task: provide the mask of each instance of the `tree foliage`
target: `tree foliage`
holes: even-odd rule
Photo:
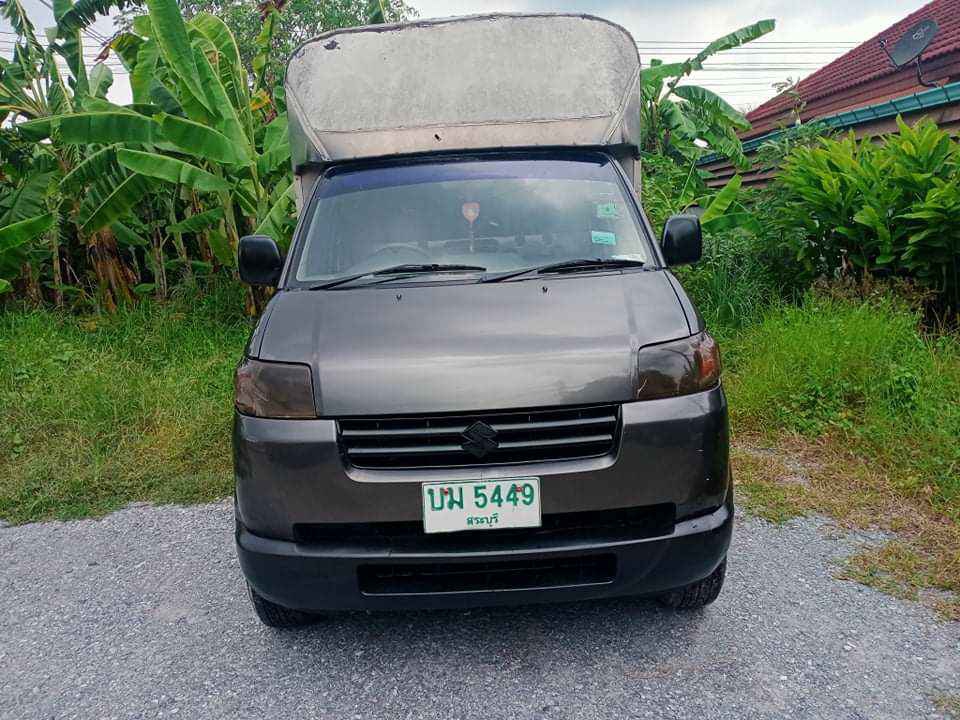
[[[701,86],[679,83],[694,72],[703,69],[704,63],[715,54],[746,44],[772,31],[775,27],[774,20],[762,20],[721,37],[707,45],[700,53],[682,62],[666,64],[656,59],[651,60],[650,66],[641,72],[641,124],[643,149],[649,153],[672,156],[683,164],[700,157],[706,152],[714,152],[729,158],[739,169],[747,169],[749,165],[736,132],[749,129],[750,125],[745,116],[714,92]]]
[[[68,297],[108,310],[148,292],[164,298],[173,282],[192,282],[196,275],[234,267],[239,236],[259,229],[283,240],[292,229],[294,201],[286,118],[278,74],[256,58],[282,57],[288,46],[319,29],[403,17],[410,10],[397,2],[290,3],[294,16],[287,18],[280,3],[252,5],[187,4],[187,18],[175,0],[145,0],[145,14],[133,14],[140,6],[121,0],[55,0],[56,27],[42,43],[19,1],[12,0],[0,10],[18,33],[13,57],[0,63],[0,293],[14,290],[38,300],[48,296],[61,304]],[[127,9],[127,25],[109,44],[129,73],[134,103],[120,107],[105,99],[113,74],[102,62],[86,68],[80,30],[114,6]],[[207,10],[246,12],[251,26],[231,26]],[[66,73],[55,60],[65,59]]]

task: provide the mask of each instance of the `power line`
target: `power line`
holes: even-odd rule
[[[710,88],[717,88],[733,90],[740,88],[763,88],[774,89],[774,82],[709,82],[707,83],[695,83],[680,85],[677,87],[685,87],[696,86]]]
[[[794,45],[758,45],[754,43],[749,43],[744,45],[723,50],[724,53],[731,53],[751,51],[761,51],[765,52],[776,51],[792,51],[796,52],[841,50],[855,48],[860,44],[816,44]],[[703,46],[696,44],[681,44],[659,43],[643,44],[637,43],[638,49],[647,50],[653,48],[661,48],[665,50],[678,51],[691,49],[701,51]]]
[[[817,41],[760,41],[757,40],[747,43],[751,46],[788,45],[814,45],[847,46],[854,47],[863,43],[859,42]],[[636,44],[657,45],[690,45],[704,47],[713,41],[671,40],[635,40]]]
[[[104,44],[105,46],[110,41],[105,37],[101,35],[96,31],[88,27],[84,28],[80,28],[80,32],[86,35],[91,39],[95,40]],[[46,0],[40,0],[41,3],[54,13],[56,12],[51,4]]]
[[[774,73],[780,71],[792,71],[815,70],[820,69],[821,66],[814,65],[805,67],[797,66],[769,67],[771,66],[755,67],[717,68],[710,68],[706,67],[696,72],[724,73],[737,72],[750,73],[759,72]]]
[[[799,56],[806,56],[829,57],[836,56],[835,51],[807,51],[785,50],[759,50],[755,51],[743,51],[738,54],[733,54],[733,50],[723,54],[724,57],[778,56],[786,56],[790,57]],[[663,52],[645,52],[643,54],[649,56],[668,56],[691,57],[690,53],[669,51]]]
[[[794,47],[805,49],[848,49],[856,47],[862,43],[854,42],[808,41],[752,41],[747,46],[726,50],[725,53],[748,51],[760,47],[773,47],[786,46],[784,50]],[[672,40],[637,40],[636,45],[656,48],[660,47],[672,49],[682,49],[687,46],[699,50],[706,46],[709,42]],[[0,30],[0,35],[18,36],[13,30]],[[83,29],[94,35],[98,35],[100,39],[108,39],[89,27]],[[45,6],[52,10],[52,6],[44,0],[40,0]]]

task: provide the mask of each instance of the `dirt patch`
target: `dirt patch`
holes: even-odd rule
[[[733,449],[734,471],[739,500],[750,512],[773,522],[783,522],[793,517],[816,513],[831,517],[843,529],[875,532],[871,542],[864,542],[864,549],[847,560],[839,575],[894,595],[918,601],[934,608],[948,619],[960,620],[960,526],[939,512],[923,497],[905,497],[898,489],[896,480],[830,439],[812,441],[794,436],[784,436],[772,440],[744,434],[736,439]]]

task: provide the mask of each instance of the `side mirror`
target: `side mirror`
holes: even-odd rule
[[[272,238],[264,235],[243,236],[239,242],[238,265],[241,280],[252,285],[275,287],[279,281],[282,270],[283,263],[278,246]]]
[[[665,260],[669,266],[696,263],[702,257],[702,235],[699,217],[689,214],[672,215],[667,221],[664,228],[661,246]]]

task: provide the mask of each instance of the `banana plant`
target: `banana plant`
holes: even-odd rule
[[[134,192],[158,182],[216,198],[214,203],[224,211],[211,246],[222,264],[234,265],[239,236],[291,209],[288,143],[285,114],[280,114],[264,127],[240,59],[236,41],[223,20],[203,12],[185,23],[175,0],[147,0],[148,15],[135,19],[132,32],[116,37],[114,45],[129,70],[135,109],[113,108],[58,120],[60,138],[81,143],[122,143],[115,159],[123,169],[151,182],[130,187]],[[120,214],[98,218],[99,222],[118,219]]]
[[[35,122],[51,116],[73,112],[78,103],[105,94],[112,80],[110,70],[101,64],[96,65],[90,75],[95,84],[91,87],[83,58],[79,32],[71,32],[42,44],[31,22],[19,0],[11,0],[0,8],[0,12],[18,34],[11,60],[0,60],[0,122],[18,129],[24,120]],[[61,179],[81,157],[79,149],[62,147],[54,143],[24,143],[13,136],[7,128],[7,145],[16,144],[29,148],[29,152],[17,152],[19,167],[16,173],[4,172],[0,180],[1,201],[0,225],[15,223],[17,227],[41,227],[40,235],[16,233],[16,243],[7,243],[4,248],[6,272],[10,272],[10,255],[17,255],[23,261],[20,269],[34,295],[39,296],[34,280],[39,274],[36,263],[42,263],[34,245],[43,245],[52,267],[54,295],[58,304],[62,303],[61,228],[69,223],[71,204],[62,193]],[[72,0],[55,0],[53,7],[56,19],[71,10]],[[99,257],[111,257],[110,252],[97,248],[102,239],[92,236],[90,250]],[[114,278],[122,277],[122,273],[101,265],[101,269]],[[67,75],[62,72],[57,62],[60,57],[67,63]],[[101,285],[111,285],[107,277],[100,277]]]
[[[707,151],[715,152],[729,158],[739,169],[747,169],[749,165],[736,132],[749,129],[750,125],[745,116],[717,94],[702,86],[679,83],[694,72],[703,69],[704,62],[715,54],[741,46],[765,35],[775,29],[775,20],[763,20],[728,34],[712,42],[696,55],[681,62],[665,63],[657,59],[651,60],[649,67],[641,71],[641,122],[642,144],[644,151],[676,157],[683,165]]]
[[[147,0],[148,15],[135,18],[132,31],[116,37],[112,44],[130,73],[134,104],[127,108],[100,103],[88,110],[24,124],[21,129],[36,136],[56,138],[61,143],[100,148],[104,154],[89,162],[109,168],[113,190],[107,195],[96,194],[99,204],[86,212],[82,227],[90,233],[120,220],[159,186],[168,186],[176,197],[183,190],[210,198],[210,204],[224,210],[209,235],[211,247],[222,264],[234,266],[239,235],[286,218],[293,207],[285,115],[279,115],[265,127],[260,123],[234,37],[222,20],[203,13],[185,23],[175,0]],[[186,218],[171,215],[171,227]]]

